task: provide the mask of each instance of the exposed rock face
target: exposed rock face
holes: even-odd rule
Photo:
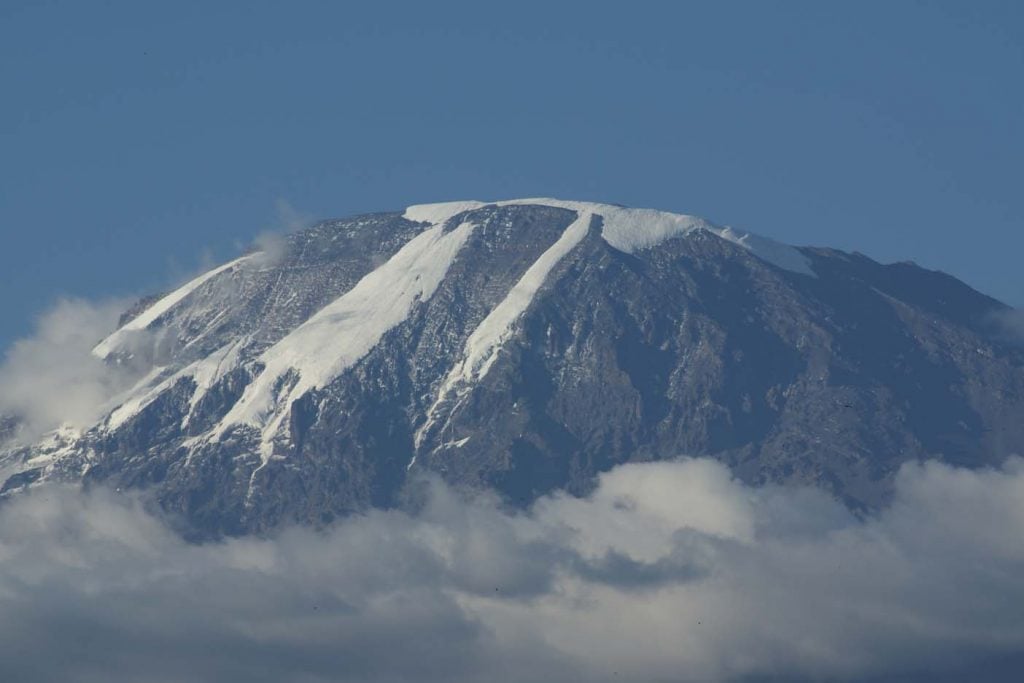
[[[56,433],[44,443],[0,454],[8,494],[42,480],[60,478],[151,489],[164,507],[182,514],[197,535],[262,531],[284,522],[320,523],[371,506],[395,505],[411,472],[429,469],[462,486],[491,486],[521,505],[558,486],[582,494],[599,473],[621,462],[703,454],[723,459],[748,481],[823,483],[852,504],[871,508],[883,500],[895,470],[906,460],[930,457],[972,467],[993,463],[1024,449],[1024,353],[988,325],[1006,307],[946,275],[906,264],[882,265],[862,256],[824,249],[796,249],[685,217],[597,205],[531,200],[514,203],[442,205],[327,222],[286,238],[278,253],[253,253],[125,315],[122,328],[96,349],[110,363],[145,362],[155,367],[128,395],[117,398],[105,420],[83,433]]]

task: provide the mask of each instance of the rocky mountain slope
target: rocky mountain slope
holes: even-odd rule
[[[989,465],[1024,448],[1024,352],[999,336],[991,321],[1007,307],[948,276],[909,264],[882,265],[860,255],[825,249],[790,247],[688,216],[598,204],[539,199],[492,203],[458,202],[327,221],[209,271],[174,292],[140,302],[93,352],[105,362],[137,373],[137,384],[112,402],[101,421],[86,430],[60,429],[39,443],[12,445],[0,457],[5,496],[48,479],[147,489],[200,536],[264,531],[284,522],[321,523],[372,506],[396,505],[412,473],[429,470],[460,486],[492,486],[519,505],[557,487],[585,493],[597,474],[621,462],[711,454],[750,482],[813,482],[825,485],[852,505],[870,508],[885,499],[894,472],[907,460],[929,457],[967,466]]]

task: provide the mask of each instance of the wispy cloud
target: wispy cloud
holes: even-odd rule
[[[61,300],[38,317],[33,334],[14,343],[0,359],[0,418],[6,415],[17,416],[19,423],[18,438],[32,440],[61,425],[88,427],[112,407],[111,400],[129,387],[154,365],[165,361],[174,339],[142,331],[129,335],[133,345],[132,363],[105,363],[90,352],[97,343],[116,329],[119,317],[133,302],[129,299],[91,301],[75,297]],[[274,227],[256,236],[255,246],[262,256],[253,262],[272,266],[283,257],[287,248],[287,235],[310,225],[313,220],[282,199],[276,202]],[[199,271],[192,270],[177,279],[180,284],[216,266],[211,254],[202,255]],[[221,286],[230,287],[232,283],[226,282]]]
[[[258,262],[261,265],[273,265],[277,263],[285,256],[287,248],[287,236],[293,233],[308,227],[313,223],[313,217],[299,211],[290,203],[283,199],[278,199],[275,203],[275,219],[272,227],[258,233],[254,241],[254,246],[261,256]]]
[[[32,438],[63,424],[79,427],[87,426],[98,418],[110,399],[128,386],[138,375],[138,369],[107,364],[92,355],[91,350],[100,340],[116,328],[119,316],[127,307],[127,301],[110,301],[98,303],[79,299],[63,299],[37,319],[35,332],[30,336],[17,341],[8,349],[0,366],[0,414],[16,415],[21,423],[21,438]]]
[[[999,330],[1003,335],[1013,341],[1024,344],[1024,310],[1014,309],[1007,309],[994,315],[993,319]]]
[[[0,666],[8,680],[123,681],[695,681],[889,678],[916,670],[924,675],[1024,653],[1024,462],[1014,459],[1001,471],[969,471],[933,464],[906,466],[899,475],[892,505],[862,521],[819,490],[742,486],[718,463],[696,460],[620,467],[604,476],[594,494],[582,500],[559,494],[546,497],[527,513],[509,511],[487,495],[468,499],[428,479],[421,509],[414,512],[376,511],[340,522],[325,532],[291,528],[273,537],[189,546],[131,496],[50,488],[15,498],[0,509]]]

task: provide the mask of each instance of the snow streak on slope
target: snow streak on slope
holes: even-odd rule
[[[532,264],[499,304],[491,311],[472,333],[466,343],[462,359],[450,372],[442,385],[435,402],[428,411],[426,423],[416,433],[416,446],[434,423],[436,410],[461,383],[476,381],[485,376],[496,359],[502,345],[512,332],[512,326],[526,310],[556,264],[576,246],[585,237],[593,219],[593,213],[581,210],[573,223],[569,225],[561,237]]]
[[[535,261],[508,293],[505,299],[497,305],[474,331],[467,342],[465,360],[457,369],[457,378],[478,379],[486,374],[494,360],[501,344],[510,333],[512,325],[525,311],[555,265],[579,243],[588,232],[593,216],[590,212],[580,212],[577,218],[565,231],[562,236]]]
[[[188,425],[192,412],[206,391],[238,364],[238,353],[245,339],[240,339],[226,345],[203,358],[168,376],[164,374],[169,370],[164,367],[156,367],[130,390],[117,408],[112,411],[107,419],[106,426],[108,430],[115,430],[137,414],[182,379],[189,378],[196,384],[190,403],[190,413],[183,419],[182,428]]]
[[[132,333],[145,329],[202,285],[216,276],[237,266],[256,255],[248,254],[211,270],[199,276],[156,302],[144,311],[101,342],[93,349],[93,353],[100,358],[106,358],[125,343]]]
[[[445,276],[451,264],[473,229],[473,224],[464,223],[446,234],[443,222],[423,232],[411,240],[386,263],[363,278],[352,289],[320,311],[262,354],[263,371],[246,389],[242,397],[232,408],[215,431],[217,437],[233,424],[246,424],[263,429],[264,455],[268,455],[267,446],[287,415],[292,402],[311,389],[323,387],[369,352],[387,332],[405,320],[416,302],[430,298]],[[298,376],[283,396],[278,396],[282,382],[293,370]]]
[[[151,403],[165,391],[172,387],[181,377],[181,373],[174,373],[169,378],[165,376],[166,367],[161,366],[155,367],[130,390],[128,394],[110,414],[106,421],[107,429],[113,431],[120,427],[129,419],[138,413]]]
[[[816,277],[808,259],[800,251],[793,247],[752,233],[740,232],[728,227],[722,228],[709,228],[720,237],[736,244],[746,249],[759,258],[783,269],[802,274]]]

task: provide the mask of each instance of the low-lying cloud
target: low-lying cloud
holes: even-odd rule
[[[128,307],[125,301],[92,302],[79,299],[63,299],[38,318],[35,331],[31,336],[17,341],[7,350],[0,365],[0,413],[17,417],[20,423],[19,437],[30,440],[63,424],[78,427],[88,426],[100,417],[111,398],[128,387],[138,377],[139,369],[105,363],[90,352],[93,347],[116,328],[119,316]]]
[[[119,353],[116,362],[106,362],[93,354],[92,350],[99,342],[117,329],[119,318],[134,303],[128,299],[94,301],[78,298],[64,298],[37,317],[33,333],[0,352],[0,447],[13,437],[28,444],[62,425],[78,429],[90,427],[117,403],[117,397],[133,386],[155,366],[165,365],[175,349],[177,338],[163,330],[138,330],[124,336]],[[258,235],[252,246],[259,256],[251,261],[262,268],[273,265],[286,255],[288,235],[312,223],[311,219],[280,199],[276,204],[275,228]],[[179,279],[188,281],[213,267],[214,263],[208,255],[199,270]],[[217,283],[226,299],[236,284],[232,279],[225,279]],[[12,435],[8,420],[16,417],[17,429]]]
[[[247,538],[190,546],[132,497],[109,492],[43,487],[0,506],[0,679],[23,681],[247,681],[626,681],[861,680],[942,680],[941,671],[957,676],[985,662],[1020,664],[1024,645],[1024,460],[1011,459],[1002,470],[969,471],[932,463],[903,467],[890,506],[863,520],[819,490],[744,486],[714,461],[694,460],[623,466],[605,475],[589,498],[549,495],[526,512],[508,510],[488,495],[466,498],[434,480],[424,480],[423,507],[415,512],[375,511],[340,522],[325,531],[291,528],[268,539]],[[999,666],[989,667],[986,680],[999,680]]]

